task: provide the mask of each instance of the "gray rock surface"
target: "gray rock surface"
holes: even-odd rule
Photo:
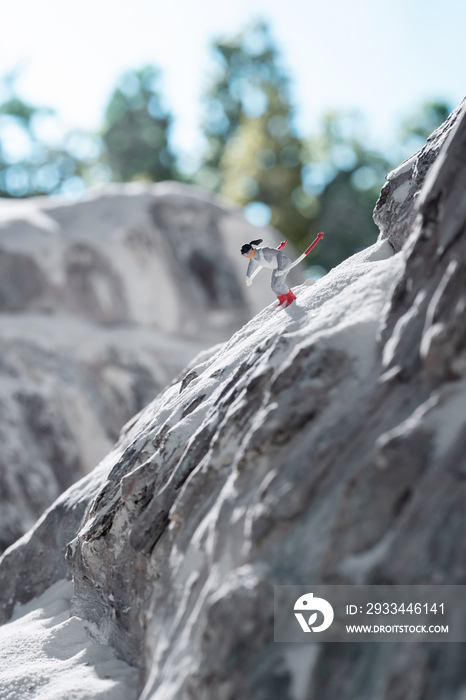
[[[387,239],[396,251],[401,250],[409,235],[418,211],[418,205],[417,200],[427,176],[440,151],[455,125],[465,101],[458,108],[451,113],[445,123],[432,133],[421,150],[405,161],[393,171],[386,176],[386,182],[382,189],[374,210],[373,218],[380,231],[379,239]]]
[[[203,346],[202,340],[183,339],[163,331],[137,325],[130,327],[100,327],[67,315],[46,315],[24,313],[15,315],[0,314],[0,439],[2,446],[0,461],[0,552],[31,527],[44,511],[65,489],[95,467],[111,448],[125,422],[150,402],[153,398]]]
[[[276,700],[460,700],[466,686],[464,644],[336,644],[286,645],[273,642],[273,585],[304,583],[466,583],[465,557],[466,297],[466,110],[463,106],[415,202],[414,225],[408,243],[396,255],[386,239],[346,261],[314,285],[299,287],[297,302],[284,311],[267,306],[213,355],[201,358],[124,428],[117,444],[100,468],[69,490],[24,539],[5,553],[0,563],[0,594],[4,620],[16,599],[23,601],[63,575],[64,554],[75,582],[74,613],[94,624],[125,660],[139,666],[141,700],[221,699]],[[31,584],[31,567],[37,564],[38,550],[46,563],[38,581]],[[58,538],[50,530],[58,523],[67,532]]]
[[[0,204],[0,442],[0,552],[22,535],[64,490],[90,470],[109,452],[125,422],[153,399],[201,349],[226,338],[272,297],[267,274],[259,277],[251,290],[244,285],[245,264],[238,252],[242,242],[257,237],[259,231],[219,200],[174,182],[153,186],[117,186],[76,203],[39,198],[25,201],[3,200]],[[276,231],[259,232],[272,243],[278,240]]]

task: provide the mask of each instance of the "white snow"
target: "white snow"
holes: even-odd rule
[[[412,156],[406,160],[397,167],[386,176],[386,180],[391,180],[402,175],[403,174],[409,172],[413,167],[415,163],[415,156]]]
[[[117,658],[112,647],[93,642],[83,620],[70,614],[70,600],[73,590],[72,582],[61,579],[39,597],[16,609],[12,621],[0,627],[0,699],[5,700],[23,700],[27,698],[43,700],[132,700],[137,696],[136,689],[137,683],[136,670]]]
[[[395,202],[400,203],[404,202],[407,198],[412,185],[411,180],[407,180],[402,184],[396,188],[392,194],[392,197]]]

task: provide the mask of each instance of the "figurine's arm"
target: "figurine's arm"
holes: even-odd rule
[[[246,276],[246,285],[249,286],[253,283],[251,277],[254,271],[257,266],[257,264],[254,259],[255,258],[250,258],[248,266]]]

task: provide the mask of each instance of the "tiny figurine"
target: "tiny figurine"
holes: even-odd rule
[[[251,285],[254,278],[262,267],[272,268],[271,288],[278,298],[278,307],[286,308],[297,298],[290,288],[286,285],[285,280],[289,270],[303,260],[310,251],[324,235],[322,231],[307,249],[296,261],[292,262],[288,256],[283,253],[281,249],[286,246],[286,241],[282,241],[277,248],[263,247],[257,247],[261,243],[263,239],[258,239],[245,244],[241,247],[241,254],[249,259],[249,263],[246,275],[246,285]]]

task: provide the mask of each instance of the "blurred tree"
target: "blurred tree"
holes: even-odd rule
[[[440,100],[424,102],[402,121],[399,131],[400,137],[400,149],[399,160],[409,157],[423,146],[428,137],[445,121],[452,110],[451,106],[445,102]]]
[[[84,164],[67,149],[64,136],[61,131],[51,109],[29,105],[17,95],[15,89],[16,75],[9,75],[1,81],[4,94],[6,98],[0,105],[0,197],[23,197],[54,194],[60,192],[72,192],[84,189],[84,182],[81,176]],[[44,136],[47,130],[49,138],[51,132],[55,132],[51,139]],[[94,139],[90,136],[86,136],[87,141]]]
[[[418,136],[425,141],[432,133],[440,125],[446,120],[451,111],[451,106],[443,101],[429,101],[424,103],[402,122],[401,129],[401,133],[405,138],[414,135]]]
[[[257,223],[274,225],[301,250],[306,246],[317,231],[323,229],[327,235],[324,244],[316,248],[310,263],[317,263],[327,270],[376,240],[378,232],[372,221],[372,212],[386,173],[403,159],[421,147],[426,139],[448,116],[451,107],[442,101],[427,102],[405,119],[401,126],[400,146],[388,157],[367,147],[367,130],[362,117],[353,114],[331,113],[325,116],[318,134],[305,142],[295,133],[288,81],[267,24],[259,23],[228,42],[218,42],[213,46],[217,69],[205,101],[206,113],[204,129],[208,150],[197,178],[199,184],[218,191],[244,207],[249,218]],[[3,94],[0,104],[0,196],[13,197],[60,193],[73,194],[82,192],[87,184],[100,184],[111,179],[125,181],[141,178],[154,181],[170,178],[181,179],[169,143],[171,116],[163,106],[159,88],[159,71],[151,65],[140,70],[124,73],[108,105],[102,137],[77,131],[66,134],[51,110],[30,105],[17,96],[13,74],[0,81]]]
[[[364,120],[359,114],[343,113],[330,113],[324,117],[320,133],[308,142],[308,163],[302,170],[304,196],[314,200],[315,206],[312,222],[315,228],[326,232],[325,245],[317,246],[314,262],[327,270],[351,255],[375,242],[379,232],[372,219],[372,213],[387,173],[403,160],[421,148],[430,134],[444,122],[451,110],[446,103],[438,101],[423,104],[402,122],[399,146],[388,156],[367,147],[367,128]]]
[[[296,134],[293,123],[293,108],[290,101],[288,79],[280,64],[278,53],[267,25],[261,21],[230,41],[217,41],[213,48],[217,70],[205,99],[206,116],[203,128],[209,149],[197,178],[199,184],[217,191],[244,207],[250,218],[258,223],[270,223],[292,240],[309,237],[309,213],[299,197],[303,151],[303,143]]]
[[[120,79],[106,110],[105,121],[102,136],[106,149],[103,159],[110,166],[113,180],[124,182],[140,179],[158,181],[176,178],[175,158],[169,146],[169,134],[172,118],[163,105],[159,89],[160,73],[155,67],[149,65],[137,71],[126,72]]]
[[[323,119],[320,133],[308,142],[308,163],[303,170],[302,199],[314,208],[311,216],[314,229],[325,231],[325,243],[317,248],[314,263],[328,270],[349,256],[375,242],[379,232],[372,219],[372,212],[390,165],[384,156],[367,148],[365,141],[366,128],[362,117],[353,113],[329,113]]]

